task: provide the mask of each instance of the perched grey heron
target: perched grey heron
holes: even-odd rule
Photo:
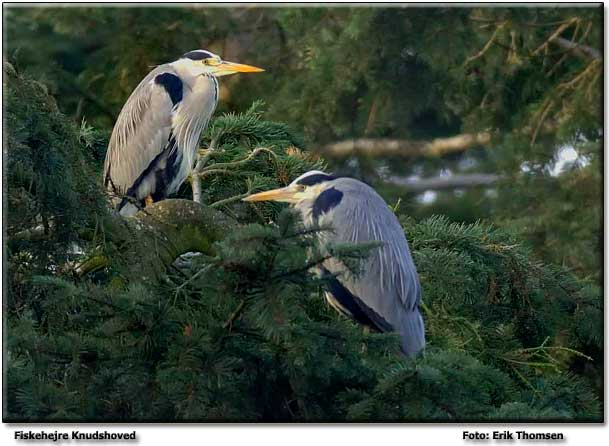
[[[104,166],[104,184],[120,214],[126,216],[135,214],[141,206],[164,198],[176,192],[191,172],[195,161],[200,135],[207,125],[216,107],[218,100],[218,77],[240,72],[254,72],[265,71],[256,67],[224,61],[217,55],[205,50],[195,50],[187,53],[176,61],[158,66],[147,75],[134,90],[121,110],[111,136]]]
[[[418,276],[404,232],[395,215],[374,189],[355,179],[343,177],[335,177],[320,171],[310,171],[297,178],[287,187],[246,196],[245,201],[265,201],[269,200],[291,203],[301,214],[306,227],[330,227],[332,231],[320,231],[321,243],[343,242],[358,243],[373,241],[383,242],[381,247],[375,248],[366,260],[363,274],[357,276],[351,273],[336,258],[323,261],[322,271],[329,279],[326,299],[336,310],[364,325],[382,332],[397,331],[401,337],[401,348],[406,355],[414,355],[425,347],[425,333],[424,324],[419,308],[421,300],[421,289]]]

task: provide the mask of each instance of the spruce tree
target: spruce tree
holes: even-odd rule
[[[330,168],[355,175],[373,184],[392,205],[401,197],[401,212],[422,219],[439,213],[455,221],[473,223],[479,219],[490,220],[529,245],[542,260],[572,268],[577,277],[599,279],[601,235],[602,83],[602,11],[601,7],[476,7],[465,7],[218,8],[137,8],[131,7],[5,8],[6,57],[16,65],[33,73],[58,100],[59,109],[79,123],[83,117],[103,135],[109,133],[125,99],[153,65],[171,61],[188,50],[205,47],[227,58],[266,68],[264,76],[223,78],[218,112],[244,110],[259,98],[267,102],[267,119],[283,122],[302,133],[309,149],[326,153],[328,144],[364,138],[382,142],[384,138],[404,142],[401,152],[390,157],[356,154],[347,158],[326,157]],[[449,174],[470,177],[473,173],[491,175],[491,181],[476,187],[434,189],[436,200],[421,204],[421,191],[387,183],[387,177],[440,179]],[[476,146],[434,157],[411,152],[422,143],[466,135],[483,135]],[[563,149],[571,149],[579,156],[558,175],[552,173]],[[103,160],[104,145],[95,148]]]
[[[7,103],[7,142],[9,221],[28,216],[21,224],[7,224],[6,365],[4,421],[480,421],[491,420],[602,421],[602,299],[600,289],[591,281],[579,278],[563,267],[544,263],[516,236],[488,223],[460,224],[439,216],[419,221],[400,215],[421,278],[428,345],[425,355],[407,360],[400,353],[396,334],[365,333],[359,325],[337,314],[323,302],[324,282],[311,271],[325,256],[314,234],[327,229],[304,230],[297,214],[276,203],[246,204],[237,199],[245,193],[284,185],[300,173],[325,163],[307,153],[301,139],[285,124],[267,120],[259,103],[242,113],[217,115],[201,141],[208,159],[203,171],[203,204],[186,199],[163,200],[131,219],[122,219],[107,211],[97,175],[82,175],[98,166],[94,153],[106,136],[88,126],[78,126],[61,113],[39,83],[5,65]],[[373,246],[334,246],[331,252],[356,269]],[[38,156],[57,160],[62,169],[49,171],[48,162],[37,162]],[[202,253],[185,262],[174,261],[189,250]],[[39,220],[51,222],[36,230]],[[180,195],[190,194],[186,184]]]

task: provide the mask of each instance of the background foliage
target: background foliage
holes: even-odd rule
[[[603,303],[600,286],[601,268],[602,26],[601,8],[9,8],[5,9],[5,99],[6,293],[7,354],[4,416],[6,420],[264,420],[268,421],[557,420],[602,421]],[[107,211],[99,183],[108,136],[122,104],[149,68],[197,47],[212,49],[227,59],[266,67],[266,74],[223,79],[220,106],[200,145],[205,149],[214,141],[203,178],[204,204],[228,217],[225,233],[205,256],[168,266],[161,275],[153,275],[125,241],[124,230]],[[251,191],[284,185],[303,171],[321,167],[357,176],[375,185],[400,217],[410,243],[423,286],[428,346],[425,356],[407,361],[398,355],[393,335],[367,334],[326,307],[321,294],[324,284],[307,269],[320,260],[315,243],[293,214],[277,204],[245,205],[238,198]],[[393,156],[360,155],[334,156],[326,149],[336,142],[360,138],[402,141],[404,152]],[[491,136],[482,144],[432,156],[407,151],[411,146],[443,138],[484,133]],[[415,190],[392,179],[443,179],[482,173],[493,175],[493,181],[474,187]],[[333,253],[356,264],[367,250],[344,246]],[[185,183],[178,196],[190,198],[190,186]]]

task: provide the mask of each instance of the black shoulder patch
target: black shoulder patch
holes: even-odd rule
[[[322,192],[315,200],[313,206],[312,215],[314,219],[318,218],[321,214],[326,213],[340,203],[343,197],[343,193],[333,187]]]
[[[354,320],[361,324],[366,325],[379,331],[384,332],[393,331],[393,326],[381,316],[368,306],[358,297],[352,294],[337,278],[333,276],[323,267],[324,276],[328,279],[328,290],[332,295],[351,315]]]
[[[209,52],[201,50],[195,50],[186,53],[181,57],[183,58],[187,58],[193,60],[201,60],[209,58],[213,57],[212,56]]]
[[[181,101],[183,96],[183,87],[182,82],[179,77],[171,73],[163,73],[155,76],[155,83],[164,87],[164,88],[169,95],[171,99],[173,105],[174,105]]]
[[[305,177],[299,180],[297,184],[305,185],[306,186],[310,186],[321,183],[326,181],[330,181],[338,178],[332,175],[320,173],[321,174],[316,174]]]

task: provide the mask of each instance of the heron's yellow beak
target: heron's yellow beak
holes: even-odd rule
[[[256,72],[260,72],[265,71],[264,69],[248,65],[230,62],[224,61],[214,66],[214,73],[215,77],[228,75],[240,72],[247,73]]]
[[[299,200],[298,194],[299,195],[298,191],[288,187],[286,187],[258,193],[250,195],[242,199],[244,201],[252,202],[263,201],[294,202]]]

